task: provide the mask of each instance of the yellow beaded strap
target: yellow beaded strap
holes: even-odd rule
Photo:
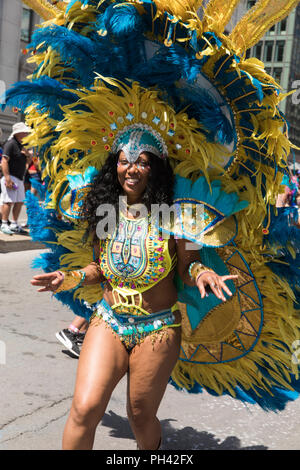
[[[62,282],[58,288],[56,289],[55,293],[58,293],[63,291],[72,290],[79,287],[83,282],[85,278],[86,274],[84,271],[77,270],[79,271],[66,271],[68,272],[59,271],[64,277],[63,281]]]
[[[214,272],[213,270],[207,267],[200,262],[198,261],[194,261],[196,262],[192,262],[189,267],[189,274],[192,280],[194,280],[196,284],[198,279],[204,272]]]
[[[127,313],[133,315],[146,315],[151,316],[151,314],[142,307],[142,296],[140,292],[132,290],[127,289],[127,290],[122,289],[114,288],[112,292],[114,303],[111,307],[116,313],[123,314]],[[179,306],[177,302],[172,306],[171,311],[172,313],[177,310],[179,310]],[[137,305],[135,302],[135,296],[137,295],[139,296],[139,301]]]
[[[110,307],[118,313],[127,313],[137,315],[149,315],[149,312],[148,312],[142,308],[142,296],[141,292],[131,289],[121,288],[115,287],[117,288],[113,288],[112,292],[114,304]],[[139,301],[137,305],[135,302],[135,296],[137,295],[139,296]]]

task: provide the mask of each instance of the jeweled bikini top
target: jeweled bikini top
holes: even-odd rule
[[[99,262],[102,273],[109,282],[113,289],[114,305],[111,307],[116,310],[124,311],[124,307],[131,308],[131,313],[140,314],[149,314],[142,307],[142,298],[141,293],[151,288],[168,275],[175,267],[177,260],[176,253],[171,260],[168,248],[168,239],[165,239],[161,236],[157,225],[149,223],[149,218],[130,219],[120,214],[119,226],[111,237],[104,240],[100,240],[100,255]],[[135,304],[134,297],[139,295],[139,305]]]

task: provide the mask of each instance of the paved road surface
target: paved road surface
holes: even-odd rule
[[[0,420],[0,450],[56,450],[61,448],[61,438],[71,401],[77,364],[77,360],[64,353],[62,347],[55,337],[55,332],[66,326],[72,317],[72,313],[47,294],[37,294],[28,282],[32,276],[30,265],[34,257],[39,255],[36,250],[16,253],[0,254],[0,346],[2,351],[0,369],[1,397]],[[196,396],[176,391],[173,387],[169,386],[158,414],[163,426],[165,449],[188,450],[198,449],[213,450],[238,450],[243,449],[300,450],[300,400],[291,404],[279,415],[266,413],[256,407],[248,407],[228,397],[215,398],[205,393]],[[124,379],[115,390],[101,424],[98,426],[94,449],[117,450],[135,450],[135,443],[126,418],[125,403],[126,379]],[[3,345],[7,346],[5,358],[3,349]]]

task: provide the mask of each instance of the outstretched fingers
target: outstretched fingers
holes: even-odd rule
[[[207,295],[207,289],[208,287],[215,296],[219,299],[225,302],[226,300],[225,293],[231,298],[233,294],[225,283],[227,281],[232,279],[236,279],[240,276],[236,275],[229,275],[221,276],[214,274],[215,275],[203,276],[205,277],[200,276],[197,283],[202,299]]]
[[[232,279],[235,279],[239,277],[236,275],[228,275],[226,276],[221,276],[220,282],[220,286],[221,284],[223,290],[230,296],[232,296],[233,295],[229,288],[228,287],[225,283],[225,281]]]
[[[208,277],[206,280],[206,283],[210,288],[212,292],[215,296],[221,300],[225,301],[226,299],[222,291],[219,281],[219,276],[215,275],[217,276],[212,277]]]
[[[223,275],[225,276],[221,276],[221,277],[223,281],[225,280],[236,279],[240,276],[236,275]]]
[[[203,283],[204,282],[200,282],[199,281],[198,286],[201,296],[201,298],[203,298],[207,295],[206,292],[205,287]]]
[[[55,291],[60,284],[63,280],[63,276],[61,273],[57,272],[52,272],[54,273],[50,273],[38,275],[34,276],[32,280],[31,279],[31,284],[34,286],[40,287],[37,292]]]

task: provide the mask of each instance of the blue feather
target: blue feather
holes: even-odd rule
[[[256,387],[255,390],[251,389],[246,390],[243,386],[237,385],[234,389],[235,395],[236,393],[235,399],[239,400],[244,403],[248,403],[252,405],[257,405],[265,411],[268,412],[276,412],[284,410],[287,404],[298,399],[300,390],[300,380],[298,380],[294,377],[292,377],[292,381],[290,385],[295,389],[293,391],[277,386],[272,386],[269,392],[263,389]],[[219,396],[215,391],[207,387],[203,387],[195,381],[192,388],[188,390],[188,393],[195,394],[202,393],[205,389],[211,396]],[[180,387],[170,378],[168,382],[178,390],[187,390]],[[232,396],[228,391],[224,391],[222,396]]]
[[[70,252],[60,245],[57,245],[57,240],[56,233],[73,229],[73,224],[58,220],[54,211],[47,210],[40,206],[37,197],[28,191],[26,192],[26,201],[28,221],[30,228],[30,234],[33,240],[42,242],[50,251],[42,254],[32,262],[32,268],[37,269],[41,269],[45,272],[52,272],[61,269],[60,257],[65,254]],[[70,308],[74,314],[89,319],[95,308],[89,305],[85,302],[73,298],[73,292],[67,291],[54,295],[59,301]]]
[[[33,36],[32,41],[28,48],[35,49],[40,43],[39,51],[44,51],[49,45],[58,52],[65,67],[65,73],[68,79],[68,89],[71,85],[68,78],[73,77],[74,83],[74,88],[78,87],[78,79],[82,86],[89,88],[93,84],[96,72],[105,76],[113,76],[124,79],[132,76],[132,71],[144,58],[144,53],[142,45],[142,34],[139,35],[139,39],[133,38],[126,40],[112,42],[108,36],[100,37],[95,30],[91,32],[89,37],[84,36],[76,32],[61,26],[51,26],[38,30]],[[63,77],[59,80],[63,81]]]
[[[41,200],[44,200],[46,193],[47,188],[45,184],[43,184],[35,179],[36,178],[30,178],[29,180],[31,184],[31,187],[35,189],[37,192]]]
[[[93,40],[78,33],[61,26],[48,26],[50,27],[38,29],[33,35],[31,43],[28,45],[28,49],[35,49],[40,44],[39,51],[44,51],[50,46],[58,52],[64,65],[70,69],[73,69],[73,75],[77,76],[81,81],[83,85],[88,86],[94,81],[94,73],[96,69],[97,57],[101,57],[101,61],[108,64],[109,60],[107,49],[101,41]]]
[[[148,87],[155,86],[166,92],[168,96],[169,102],[173,105],[177,112],[185,108],[189,117],[197,120],[204,128],[210,140],[228,144],[235,140],[235,131],[229,120],[222,111],[220,105],[210,93],[193,83],[195,82],[200,73],[200,65],[199,61],[192,57],[184,50],[176,45],[169,48],[162,47],[149,59],[145,62],[139,64],[131,71],[131,76],[134,80],[138,80],[143,86]],[[174,86],[175,82],[180,82],[178,86]]]
[[[99,26],[104,25],[104,26],[108,33],[117,37],[122,37],[130,35],[133,39],[134,34],[141,34],[144,28],[143,21],[137,9],[132,5],[125,4],[125,5],[115,4],[108,7],[105,11],[102,17],[100,17],[100,22]]]
[[[176,94],[182,99],[183,107],[186,103],[190,103],[186,111],[190,118],[195,118],[203,127],[206,132],[208,140],[212,141],[216,141],[222,144],[229,144],[236,138],[235,130],[229,120],[221,110],[221,106],[211,94],[204,89],[200,89],[195,85],[189,85],[185,84],[183,87],[179,87]]]
[[[19,82],[15,84],[7,90],[5,98],[6,98],[6,102],[2,107],[3,110],[7,105],[11,107],[15,106],[24,111],[30,104],[36,104],[37,109],[42,112],[50,111],[53,117],[62,118],[62,113],[57,103],[59,102],[61,106],[70,104],[77,100],[77,96],[74,94],[66,90],[66,86],[51,78],[47,77],[43,77],[30,83],[29,81]]]
[[[38,198],[29,191],[27,191],[26,194],[25,203],[27,208],[28,224],[30,228],[30,235],[34,241],[41,241],[52,246],[52,242],[56,242],[56,237],[55,232],[69,230],[73,228],[73,225],[70,224],[61,220],[58,220],[54,211],[44,209],[42,206],[40,206]]]
[[[272,249],[272,254],[268,256],[270,260],[267,264],[270,269],[280,278],[285,280],[293,291],[295,296],[295,300],[294,305],[296,309],[300,309],[300,229],[295,225],[298,221],[298,211],[296,207],[285,207],[283,208],[277,208],[278,215],[271,214],[271,222],[269,228],[269,233],[265,240],[266,244]]]
[[[49,229],[48,218],[45,211],[40,207],[39,202],[37,197],[33,195],[30,191],[26,192],[25,204],[27,208],[28,224],[30,228],[30,235],[33,240],[36,241],[47,243],[55,242],[56,240],[53,230]]]

